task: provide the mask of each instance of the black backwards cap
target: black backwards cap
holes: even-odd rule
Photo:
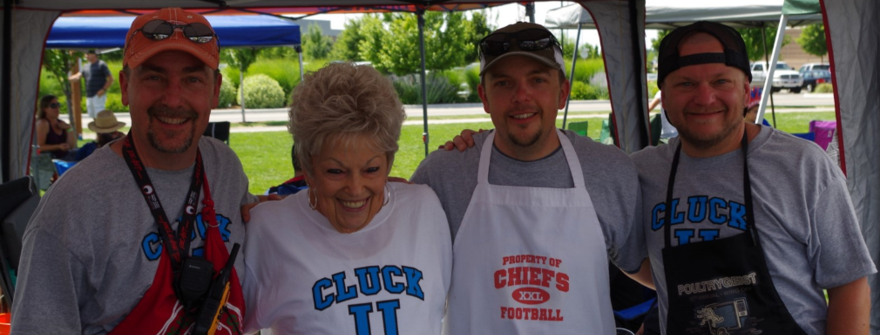
[[[719,23],[706,21],[699,21],[695,23],[675,29],[662,40],[659,49],[659,61],[658,86],[661,85],[666,76],[682,67],[710,63],[721,63],[742,70],[746,75],[751,83],[752,77],[744,41],[740,34],[732,28]],[[707,53],[679,56],[679,45],[683,38],[697,32],[702,32],[714,36],[724,46],[724,53]]]

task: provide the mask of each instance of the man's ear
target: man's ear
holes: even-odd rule
[[[125,74],[124,70],[120,70],[119,75],[119,82],[121,93],[121,101],[124,106],[128,106],[129,105],[128,98],[128,91],[127,93],[128,85],[128,79]],[[128,70],[131,71],[133,70]]]
[[[216,72],[215,73],[215,82],[214,93],[212,101],[212,108],[217,108],[219,104],[219,98],[220,90],[222,82],[222,74],[218,71]]]
[[[568,97],[570,93],[570,84],[569,80],[565,79],[562,84],[560,88],[561,92],[560,90],[558,105],[558,109],[562,109],[565,108],[565,105]]]
[[[487,114],[490,114],[490,112],[488,100],[486,91],[485,90],[484,85],[482,82],[477,86],[478,94],[482,102],[484,110]]]

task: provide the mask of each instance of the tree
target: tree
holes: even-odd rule
[[[486,17],[483,11],[474,11],[472,15],[471,20],[473,27],[473,34],[472,39],[474,48],[466,58],[466,63],[473,63],[479,61],[479,44],[482,39],[494,30],[488,25]]]
[[[361,33],[362,20],[360,19],[346,21],[344,29],[333,46],[330,57],[335,60],[357,61],[361,61],[363,60],[358,51],[358,44],[365,38]]]
[[[803,50],[809,54],[820,57],[820,62],[824,62],[824,56],[828,53],[827,46],[824,25],[820,23],[809,25],[804,28],[800,36],[796,41],[800,45]]]
[[[658,30],[658,32],[657,37],[651,40],[652,48],[654,50],[659,52],[659,47],[662,40],[666,36],[672,31],[668,30]]]
[[[575,54],[574,53],[575,48],[574,41],[573,39],[569,38],[568,39],[560,40],[561,50],[562,48],[563,57],[566,58],[570,57]]]
[[[588,43],[586,43],[580,48],[581,50],[579,54],[584,57],[583,58],[587,59],[600,58],[601,56],[598,46],[594,46]]]
[[[765,58],[765,52],[768,57],[772,50],[772,46],[776,38],[777,27],[773,26],[768,26],[761,28],[748,28],[736,29],[740,33],[744,40],[749,60],[753,61],[764,60]],[[790,41],[790,36],[784,36],[782,46],[787,45]],[[766,35],[766,47],[764,44],[764,39],[762,35],[762,29]]]
[[[72,52],[67,50],[51,49],[46,49],[43,58],[43,66],[52,73],[62,89],[67,101],[67,109],[72,114],[73,109],[72,100],[72,88],[68,76],[68,71],[72,68],[76,61],[84,56],[82,52]],[[82,125],[76,125],[81,128]]]
[[[323,59],[327,57],[332,49],[332,38],[323,35],[320,26],[316,24],[312,24],[308,26],[307,31],[302,37],[302,45],[305,58],[312,60],[319,59]]]
[[[281,46],[277,47],[271,47],[261,48],[257,50],[257,55],[259,59],[297,59],[298,56],[294,48],[289,46]]]
[[[239,68],[240,79],[239,81],[241,87],[244,81],[243,79],[244,73],[250,65],[256,61],[257,55],[257,50],[253,48],[226,48],[228,49],[223,49],[220,55],[222,61],[230,65]],[[245,122],[245,109],[244,90],[239,87],[242,116],[242,121]]]
[[[474,51],[475,47],[472,42],[474,38],[474,24],[468,20],[463,12],[451,12],[447,13],[429,12],[425,14],[426,20],[425,34],[426,40],[426,68],[432,70],[444,70],[459,66],[467,65],[466,57]]]
[[[396,13],[394,14],[384,14],[380,17],[368,15],[363,18],[360,29],[363,38],[358,45],[359,55],[364,59],[371,62],[380,72],[401,75],[416,73],[421,70],[421,60],[419,40],[418,21],[417,15]],[[473,24],[460,12],[445,13],[437,12],[425,12],[425,67],[430,70],[445,70],[466,64],[466,56],[474,50],[473,37]]]
[[[386,33],[383,21],[379,15],[372,14],[368,14],[362,17],[360,24],[360,38],[357,49],[359,58],[371,62],[374,67],[379,71],[383,73],[388,73],[388,70],[383,65],[379,58],[379,53],[382,48],[382,41],[383,37]]]

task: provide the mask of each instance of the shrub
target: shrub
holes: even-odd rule
[[[648,90],[648,101],[650,102],[654,97],[659,90],[660,90],[656,83],[657,82],[652,80],[647,82]]]
[[[105,109],[110,110],[114,112],[128,112],[129,110],[127,106],[123,105],[121,98],[121,93],[114,93],[110,92],[112,93],[107,93],[107,98],[105,106]]]
[[[591,86],[581,81],[574,81],[572,84],[570,96],[570,100],[587,100],[592,99],[596,96],[595,89]]]
[[[221,84],[220,91],[219,99],[218,108],[226,108],[231,107],[235,103],[236,99],[237,90],[233,83],[227,80],[223,80]]]
[[[459,102],[463,99],[457,95],[459,87],[450,82],[448,78],[442,75],[431,74],[427,76],[426,89],[427,102],[430,104],[443,103],[452,103]],[[399,97],[404,104],[422,104],[421,91],[420,76],[412,74],[400,77],[394,76],[390,77]]]
[[[229,81],[235,87],[240,87],[240,72],[238,68],[233,66],[225,66],[221,69],[221,73],[223,77],[223,81]]]
[[[814,93],[833,93],[833,87],[831,83],[822,83],[817,85],[814,91]]]
[[[398,77],[392,76],[391,78],[393,87],[397,93],[399,98],[403,104],[416,104],[420,103],[420,87],[417,81],[411,79],[407,80],[408,77]]]
[[[470,95],[466,99],[467,102],[479,102],[481,101],[478,94],[478,87],[480,83],[480,78],[479,73],[480,69],[479,64],[475,64],[467,67],[464,71],[464,76],[467,83],[470,89]]]
[[[575,72],[574,81],[590,82],[590,81],[595,74],[601,71],[604,71],[604,61],[600,58],[593,58],[584,60],[580,58],[575,66]],[[570,71],[570,69],[566,69],[566,72]],[[567,64],[571,64],[568,61]]]
[[[272,59],[260,60],[250,65],[246,72],[246,76],[251,76],[259,74],[263,74],[277,81],[284,91],[285,101],[290,97],[293,89],[300,81],[298,60],[295,58],[290,60],[284,59]]]
[[[239,89],[244,91],[244,106],[248,108],[280,108],[285,106],[285,98],[283,90],[277,81],[263,74],[258,74],[253,76],[249,76],[244,79],[244,82]],[[241,100],[237,103],[241,104]],[[236,97],[240,96],[237,93]]]

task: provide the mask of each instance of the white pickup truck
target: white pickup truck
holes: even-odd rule
[[[772,91],[777,92],[783,89],[788,89],[793,93],[800,93],[803,83],[803,79],[800,73],[794,70],[783,61],[777,61],[772,84]],[[750,66],[753,78],[751,84],[754,87],[763,87],[766,76],[767,65],[763,62],[755,62],[750,64]]]

